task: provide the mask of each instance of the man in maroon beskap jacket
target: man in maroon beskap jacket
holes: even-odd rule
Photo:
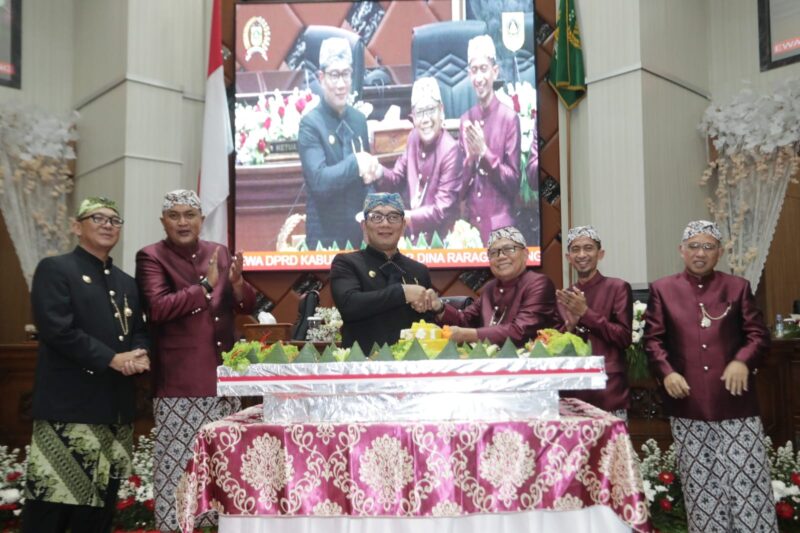
[[[685,265],[683,272],[660,279],[651,284],[644,338],[645,346],[653,371],[666,390],[665,403],[677,449],[677,459],[690,532],[732,531],[777,532],[777,523],[763,433],[755,388],[755,369],[769,346],[769,335],[747,280],[713,270],[722,254],[720,231],[711,221],[692,221],[685,229],[679,250]]]
[[[500,68],[496,61],[496,50],[490,35],[481,35],[470,40],[468,44],[468,72],[478,103],[461,115],[459,140],[463,164],[462,191],[465,195],[467,218],[470,224],[479,229],[483,243],[487,245],[491,231],[515,225],[513,210],[514,201],[519,194],[520,182],[520,121],[514,110],[499,101],[495,93],[493,84],[500,74]]]
[[[155,425],[154,466],[155,525],[163,531],[178,530],[173,492],[191,454],[195,435],[202,425],[236,412],[240,406],[238,398],[217,398],[216,393],[216,368],[221,362],[221,353],[230,349],[234,341],[234,313],[250,313],[255,305],[255,290],[242,279],[242,257],[239,252],[232,258],[226,246],[198,239],[203,218],[199,199],[194,191],[178,190],[166,194],[161,219],[167,238],[144,248],[136,256],[136,278],[144,299],[154,344],[154,411]]]
[[[568,231],[566,259],[578,275],[578,283],[566,289],[556,291],[559,310],[565,323],[565,329],[589,340],[594,354],[604,356],[605,370],[608,377],[605,389],[564,392],[564,396],[575,397],[608,411],[627,421],[627,409],[629,405],[629,391],[625,350],[632,342],[632,293],[630,285],[621,279],[603,276],[598,270],[598,263],[604,256],[600,238],[593,226],[578,226]]]

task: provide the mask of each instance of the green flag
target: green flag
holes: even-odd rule
[[[580,36],[574,4],[574,0],[560,0],[560,4],[554,37],[554,52],[550,68],[549,82],[566,108],[571,109],[576,106],[586,93],[585,77]]]

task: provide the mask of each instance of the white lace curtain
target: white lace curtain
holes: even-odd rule
[[[701,185],[708,185],[712,192],[707,204],[722,233],[729,265],[734,273],[748,279],[754,292],[757,288],[779,217],[788,185],[798,171],[800,142],[800,78],[787,79],[776,91],[768,95],[758,95],[748,89],[743,91],[727,105],[712,104],[706,111],[700,129],[712,139],[719,155],[711,161],[701,180]]]
[[[72,241],[69,226],[68,204],[73,187],[68,164],[75,155],[70,143],[77,138],[74,127],[78,114],[62,117],[56,116],[30,106],[0,102],[0,207],[29,289],[35,267],[42,258],[64,252],[69,249]]]

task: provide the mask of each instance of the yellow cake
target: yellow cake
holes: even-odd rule
[[[421,341],[444,339],[443,335],[442,328],[435,324],[422,321],[412,323],[411,328],[401,330],[400,335],[400,340],[411,340],[416,339]]]

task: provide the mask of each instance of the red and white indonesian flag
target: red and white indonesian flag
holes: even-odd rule
[[[227,244],[228,240],[226,200],[229,194],[229,177],[228,156],[233,150],[232,136],[225,88],[222,52],[220,0],[213,0],[206,89],[200,178],[198,187],[202,204],[202,211],[206,217],[200,234],[203,239]]]

